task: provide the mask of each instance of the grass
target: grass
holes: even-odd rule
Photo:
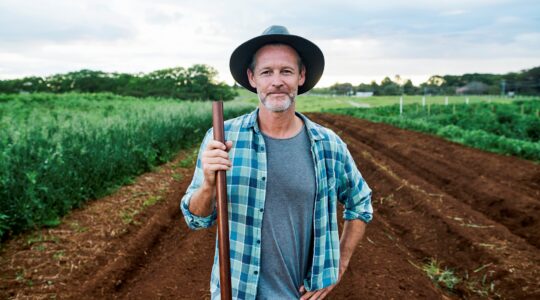
[[[450,293],[455,293],[459,285],[459,287],[479,296],[484,298],[501,297],[497,291],[493,279],[491,278],[494,272],[486,270],[488,267],[493,266],[493,263],[488,263],[481,266],[472,271],[473,276],[469,276],[469,272],[466,271],[463,278],[457,275],[455,271],[447,267],[441,267],[442,263],[434,258],[432,258],[420,266],[409,260],[409,263],[426,274],[436,286]],[[485,271],[483,275],[477,274],[482,271]]]
[[[455,289],[456,285],[460,283],[461,279],[454,273],[454,271],[447,268],[442,269],[439,262],[432,258],[429,262],[425,263],[422,267],[426,274],[438,287],[452,291]]]
[[[189,168],[195,165],[197,159],[198,153],[199,148],[195,148],[191,153],[184,158],[178,162],[176,166],[173,167],[177,168]]]
[[[144,208],[155,205],[155,204],[161,200],[162,200],[162,197],[160,196],[151,196],[143,202],[143,206]]]
[[[132,183],[136,176],[172,159],[180,149],[191,147],[200,140],[211,124],[211,103],[182,101],[174,99],[147,98],[143,99],[106,94],[83,94],[79,93],[57,94],[36,93],[20,95],[0,95],[0,240],[27,230],[43,227],[54,227],[60,224],[62,216],[75,207],[80,207],[87,200],[100,198],[113,192],[123,185]],[[253,105],[228,102],[225,106],[225,120],[253,110]],[[181,166],[191,166],[195,158],[191,156],[181,162]]]
[[[181,181],[183,179],[183,175],[179,173],[174,173],[170,176],[176,181]]]
[[[351,96],[338,96],[320,95],[307,94],[296,97],[296,109],[301,112],[320,112],[329,109],[343,108],[374,107],[386,106],[399,104],[400,96],[375,96],[362,98]],[[469,104],[481,102],[504,103],[509,103],[514,100],[498,96],[472,96],[448,96],[448,104],[463,104],[469,97]],[[245,89],[238,89],[239,95],[235,98],[234,102],[248,103],[252,105],[258,105],[259,101],[257,95]],[[426,96],[426,105],[435,104],[445,104],[445,96]],[[404,105],[417,103],[422,104],[422,95],[414,95],[412,96],[403,96]]]

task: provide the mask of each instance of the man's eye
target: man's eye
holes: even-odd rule
[[[271,72],[267,71],[263,71],[259,74],[263,75],[267,75]]]
[[[284,70],[283,73],[288,74],[292,74],[292,71],[290,70]]]

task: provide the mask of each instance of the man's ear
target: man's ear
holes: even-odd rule
[[[305,66],[302,66],[302,68],[299,75],[300,77],[299,83],[298,86],[302,86],[305,82],[305,76],[306,70]]]
[[[254,75],[251,69],[248,68],[247,70],[247,74],[250,85],[254,88],[256,88],[256,84],[254,79]]]

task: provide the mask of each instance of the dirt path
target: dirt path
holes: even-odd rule
[[[473,299],[477,298],[540,299],[540,222],[540,165],[526,161],[483,152],[430,136],[343,116],[309,114],[313,120],[333,129],[345,140],[363,175],[373,189],[374,221],[369,225],[364,239],[356,250],[344,278],[328,299]],[[36,288],[23,287],[17,279],[0,286],[0,298],[40,298],[34,295],[54,295],[58,298],[101,299],[209,299],[209,280],[215,240],[215,230],[189,231],[179,211],[178,203],[190,180],[191,169],[185,169],[183,180],[170,182],[163,200],[137,218],[139,224],[131,224],[127,233],[117,238],[109,238],[108,246],[96,254],[92,264],[55,285],[45,293]],[[450,268],[461,281],[450,291],[433,283],[423,270],[429,261],[439,265],[440,269]],[[18,254],[7,251],[1,257]]]

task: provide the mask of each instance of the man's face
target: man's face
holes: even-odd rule
[[[252,87],[256,88],[259,99],[264,106],[271,111],[276,112],[282,112],[287,110],[294,102],[298,91],[298,87],[304,84],[305,78],[305,69],[299,70],[297,52],[292,48],[285,45],[268,45],[259,49],[255,56],[255,67],[253,72],[249,69],[247,70],[248,74],[248,78]]]

